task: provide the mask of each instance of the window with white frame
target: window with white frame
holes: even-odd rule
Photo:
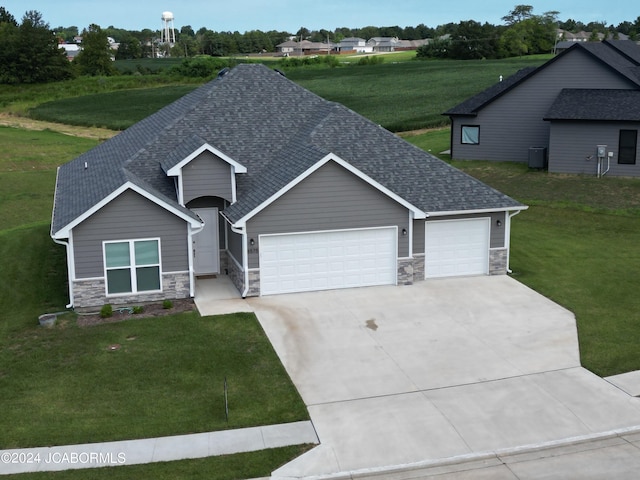
[[[112,295],[153,291],[161,291],[160,239],[145,239],[143,240],[112,241],[103,243],[104,253],[104,259],[107,295]]]
[[[464,125],[461,128],[461,140],[462,144],[476,145],[480,143],[480,126]]]

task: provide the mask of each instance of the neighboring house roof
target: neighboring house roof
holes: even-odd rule
[[[515,74],[472,97],[462,103],[443,113],[443,115],[456,116],[474,116],[483,108],[510,90],[514,88],[531,76],[548,67],[576,49],[581,49],[640,88],[640,49],[631,41],[612,41],[606,40],[602,42],[578,42],[541,66],[521,70]]]
[[[543,120],[572,120],[595,121],[627,121],[640,122],[640,91],[636,90],[585,89],[563,89],[545,116]]]
[[[506,78],[449,110],[443,113],[443,115],[456,115],[475,116],[479,110],[518,84],[537,70],[537,67],[528,67],[520,70],[513,75]]]
[[[389,191],[428,214],[435,213],[488,210],[521,209],[523,205],[405,141],[340,104],[327,101],[262,65],[243,64],[238,66],[155,113],[116,136],[60,167],[58,173],[51,234],[64,231],[128,184],[143,189],[163,204],[186,217],[195,218],[194,213],[179,205],[174,180],[166,174],[187,156],[200,148],[213,149],[233,164],[246,169],[246,173],[236,173],[237,201],[224,210],[224,214],[233,223],[245,217],[317,164],[334,155]]]

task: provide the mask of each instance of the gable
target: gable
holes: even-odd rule
[[[633,51],[640,52],[640,48],[630,41],[577,44],[537,68],[523,69],[503,81],[499,82],[443,113],[450,116],[474,116],[505,96],[511,97],[515,92],[528,91],[532,88],[531,84],[548,82],[548,87],[557,92],[562,88],[584,88],[635,89],[640,87],[640,70],[637,63],[633,60]],[[541,89],[536,94],[543,93],[547,90]]]
[[[262,225],[259,231],[293,231],[320,230],[341,227],[362,227],[371,226],[372,222],[385,225],[385,218],[396,217],[408,218],[408,209],[356,175],[350,172],[334,161],[325,163],[289,190],[259,212],[251,220],[252,229],[258,224]]]
[[[125,193],[134,192],[143,197],[168,213],[190,223],[192,227],[199,227],[201,223],[194,214],[183,208],[172,204],[162,199],[155,196],[145,189],[131,182],[127,182],[97,203],[91,208],[87,210],[77,217],[71,222],[56,231],[52,230],[51,235],[53,239],[62,239],[69,238],[71,232],[74,228],[97,214],[105,207]],[[125,215],[124,220],[128,219]]]
[[[246,222],[257,215],[292,190],[296,189],[296,192],[305,192],[304,188],[296,188],[301,185],[305,186],[310,184],[304,181],[313,176],[320,170],[326,171],[323,167],[329,163],[336,164],[337,169],[335,175],[337,179],[343,176],[353,176],[359,179],[374,190],[390,199],[393,202],[400,204],[405,209],[409,211],[417,218],[425,218],[424,212],[412,205],[407,201],[366,175],[347,162],[332,154],[329,154],[309,168],[259,205],[235,222],[231,222],[237,227],[242,228]],[[229,218],[226,211],[222,213]],[[309,203],[305,199],[303,203]]]
[[[102,254],[102,242],[112,240],[124,240],[146,238],[161,238],[163,267],[165,271],[180,271],[188,269],[187,250],[187,222],[134,191],[127,190],[73,228],[73,236],[75,271],[78,278],[99,277],[103,275]]]
[[[181,194],[180,203],[185,205],[194,199],[204,196],[213,196],[220,197],[230,202],[235,201],[235,181],[233,167],[207,149],[187,164],[181,170],[180,186]]]

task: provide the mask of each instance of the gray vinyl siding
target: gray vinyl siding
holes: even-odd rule
[[[234,232],[229,229],[228,232],[228,251],[241,266],[243,259],[242,250],[242,235]]]
[[[247,234],[257,242],[260,234],[269,234],[393,226],[398,226],[398,257],[408,257],[409,237],[401,235],[402,229],[409,229],[409,213],[407,209],[339,165],[332,161],[323,166],[249,221],[247,225]],[[258,249],[252,249],[249,255],[249,268],[258,268]]]
[[[607,152],[613,152],[614,155],[610,163],[610,169],[606,176],[640,176],[640,140],[636,150],[636,165],[618,164],[619,134],[621,130],[640,130],[640,123],[604,122],[552,122],[550,141],[549,172],[556,172],[593,175],[597,175],[597,164],[596,151],[597,145],[607,145]]]
[[[147,238],[160,238],[162,268],[162,272],[188,271],[187,236],[187,222],[179,218],[133,191],[129,190],[125,192],[73,229],[73,238],[76,278],[104,277],[102,242],[110,240],[127,240]]]
[[[220,197],[230,202],[233,201],[232,194],[232,168],[228,163],[218,158],[210,152],[206,151],[182,168],[183,199],[185,204],[196,198],[206,196],[211,196]]]
[[[413,220],[413,251],[414,255],[419,254],[425,254],[425,229],[424,220]]]
[[[447,216],[440,216],[430,217],[427,221],[454,220],[481,218],[490,218],[490,248],[501,248],[505,247],[505,240],[506,212],[495,212],[491,213],[476,214]],[[425,254],[425,221],[419,221],[414,228],[414,254]],[[417,232],[421,231],[421,237],[419,242],[415,241]],[[499,219],[501,226],[496,225]]]
[[[452,123],[452,159],[512,161],[527,162],[530,147],[549,147],[549,123],[542,120],[553,102],[563,88],[632,89],[633,85],[580,49],[574,49],[558,60],[548,65],[529,78],[482,109],[476,117],[454,117]],[[480,125],[480,145],[461,145],[461,125]]]

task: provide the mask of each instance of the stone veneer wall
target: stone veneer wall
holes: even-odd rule
[[[227,264],[227,273],[232,282],[241,294],[244,292],[244,272],[238,263],[229,255],[227,255],[228,259]]]
[[[74,307],[78,308],[102,306],[108,303],[114,305],[124,305],[139,304],[160,301],[167,299],[178,299],[190,297],[190,285],[188,272],[180,272],[176,273],[166,273],[162,275],[162,282],[163,288],[162,292],[144,293],[111,297],[105,296],[105,282],[104,278],[100,278],[87,280],[77,280],[73,282]]]
[[[397,280],[397,285],[410,285],[417,281],[421,281],[425,279],[425,259],[424,255],[415,255],[414,258],[408,258],[398,259]]]
[[[491,249],[489,257],[489,275],[502,275],[507,273],[508,249],[506,248],[501,248],[499,249]]]

